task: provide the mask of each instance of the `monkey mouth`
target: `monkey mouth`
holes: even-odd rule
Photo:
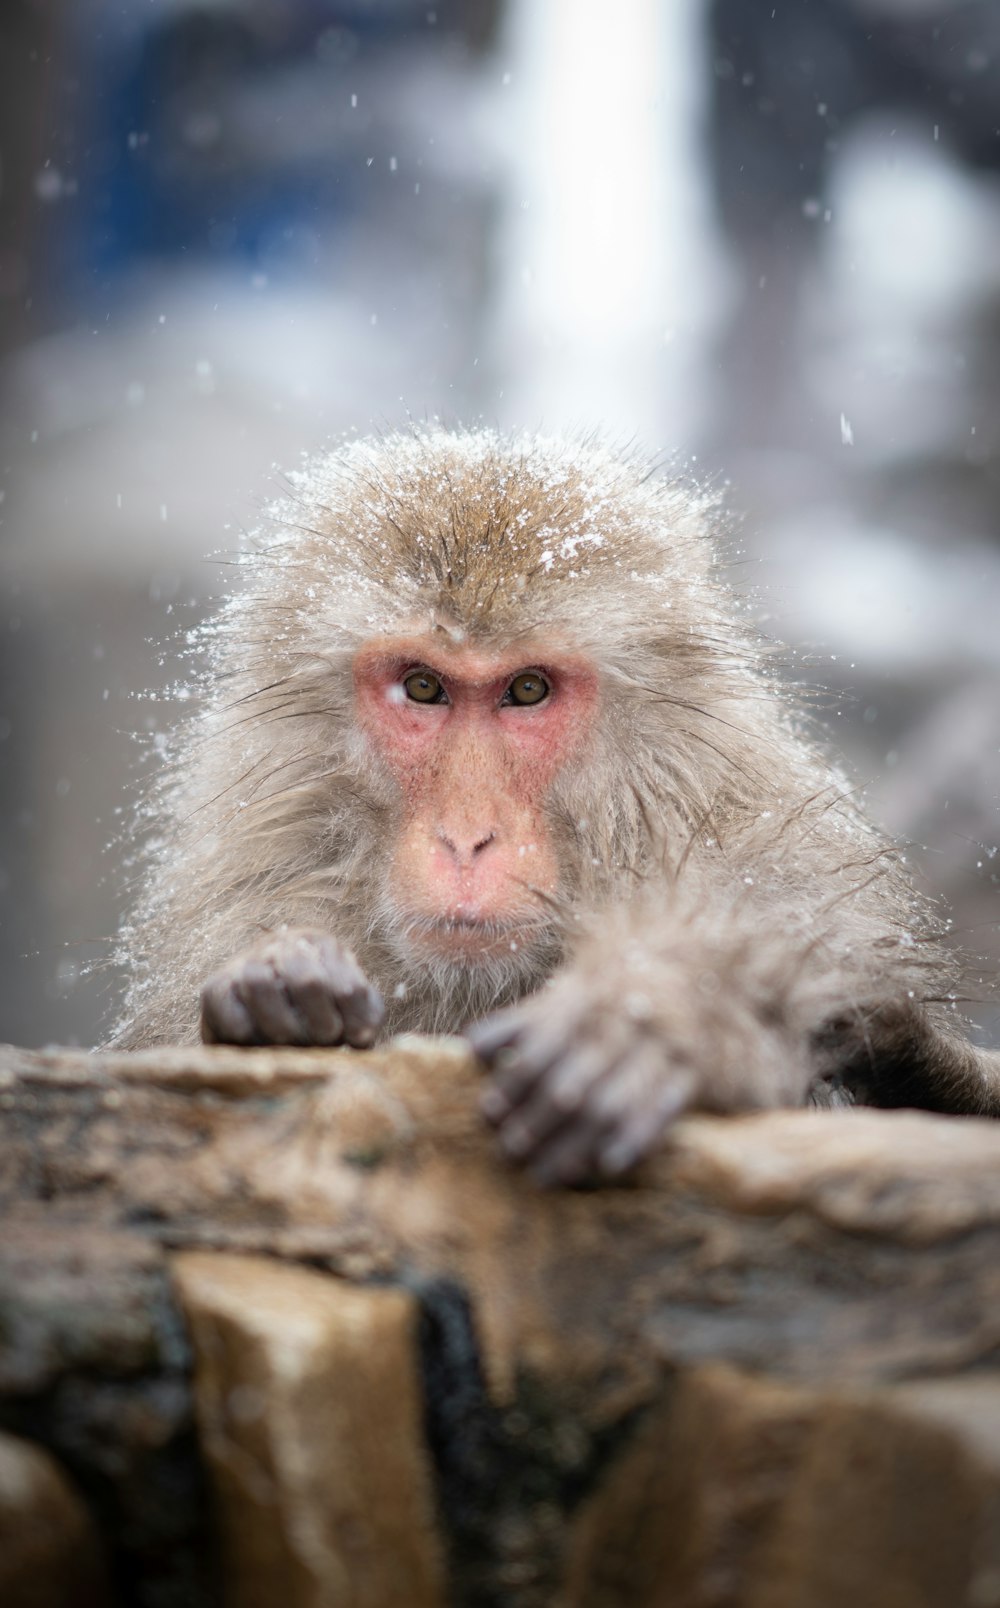
[[[489,916],[460,909],[451,914],[434,916],[413,916],[407,924],[408,937],[418,945],[449,954],[460,953],[469,958],[488,958],[517,952],[522,946],[541,935],[542,924],[535,913],[508,917]]]

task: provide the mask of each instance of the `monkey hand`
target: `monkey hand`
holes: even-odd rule
[[[810,1079],[803,1045],[780,1016],[743,994],[734,975],[732,990],[702,991],[686,968],[670,968],[654,995],[630,991],[624,979],[564,972],[545,990],[467,1029],[472,1046],[494,1075],[480,1102],[485,1118],[497,1129],[504,1152],[546,1186],[618,1177],[645,1159],[674,1119],[689,1107],[727,1112],[801,1103]]]
[[[201,997],[201,1036],[209,1044],[328,1046],[347,1044],[360,1048],[372,1045],[385,1014],[382,999],[363,973],[350,951],[319,929],[281,928],[265,937],[214,973],[203,986]]]
[[[698,1086],[694,1069],[671,1056],[665,1044],[625,1010],[599,1002],[570,973],[546,991],[494,1015],[467,1031],[473,1048],[494,1074],[482,1098],[483,1115],[496,1128],[508,1158],[526,1165],[540,1184],[571,1184],[598,1177],[611,1178],[626,1172],[648,1154],[670,1122],[690,1104]]]

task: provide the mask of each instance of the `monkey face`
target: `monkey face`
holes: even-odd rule
[[[528,639],[495,649],[458,644],[437,632],[377,640],[365,646],[355,658],[354,677],[360,727],[398,789],[402,817],[388,866],[390,898],[411,946],[473,962],[514,950],[550,921],[551,902],[559,893],[559,863],[545,806],[554,779],[585,754],[597,699],[597,672],[582,656]]]

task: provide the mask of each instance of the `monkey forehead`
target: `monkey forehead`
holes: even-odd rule
[[[641,615],[680,605],[708,578],[713,559],[705,539],[705,500],[669,480],[653,480],[647,464],[590,443],[430,430],[410,436],[360,442],[315,461],[294,478],[297,501],[278,514],[288,519],[287,562],[331,582],[325,612],[350,611],[393,630],[407,614],[448,618],[470,637],[485,637],[527,627],[557,627],[563,610],[580,634],[592,622],[601,637],[619,614],[636,626],[636,587],[644,593]]]

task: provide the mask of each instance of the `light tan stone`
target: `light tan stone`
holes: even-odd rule
[[[399,1289],[352,1286],[327,1275],[250,1257],[193,1253],[176,1258],[173,1271],[196,1349],[196,1399],[199,1430],[218,1500],[230,1608],[438,1608],[444,1601],[442,1553],[436,1528],[430,1466],[424,1444],[417,1353],[417,1310],[411,1296]]]

